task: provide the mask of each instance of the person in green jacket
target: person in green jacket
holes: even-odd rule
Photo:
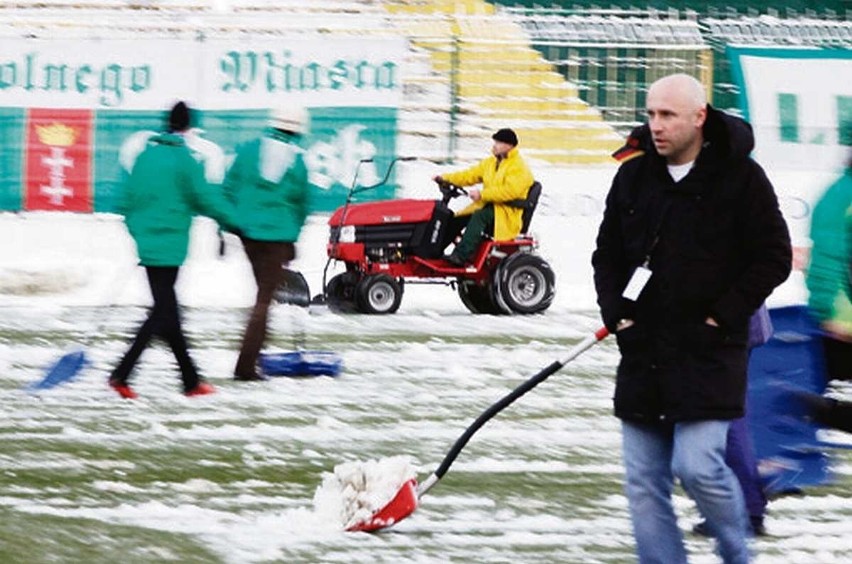
[[[812,316],[818,321],[823,332],[822,341],[827,380],[852,380],[852,160],[850,160],[842,176],[828,188],[818,201],[813,211],[810,236],[812,241],[811,257],[805,282],[809,292],[808,306]],[[803,403],[808,415],[819,423],[831,428],[852,432],[852,402],[825,397],[816,394],[800,393],[797,398]]]
[[[517,201],[526,199],[530,188],[534,182],[534,177],[517,149],[518,141],[516,133],[511,129],[503,128],[493,134],[492,154],[469,169],[435,176],[433,180],[439,183],[446,182],[459,186],[469,186],[482,183],[482,190],[472,189],[467,192],[473,202],[456,214],[449,230],[451,237],[467,225],[462,238],[451,254],[443,257],[453,265],[461,267],[470,261],[484,236],[493,236],[497,240],[507,240],[515,238],[521,231],[523,209],[512,204]]]
[[[295,244],[308,214],[309,198],[308,173],[299,144],[301,136],[308,130],[308,114],[304,108],[288,107],[274,112],[263,135],[239,148],[236,159],[226,175],[224,186],[226,195],[235,205],[239,223],[243,227],[241,239],[252,268],[257,287],[256,301],[248,321],[234,373],[234,380],[255,381],[266,379],[257,371],[257,360],[266,338],[269,307],[274,293],[283,280],[285,265],[295,257]]]
[[[852,266],[852,162],[850,162],[841,177],[828,188],[814,208],[811,227],[812,251],[806,278],[806,283],[809,293],[809,309],[825,331],[824,348],[829,377],[837,379],[852,379],[852,274],[850,270]]]
[[[194,215],[203,214],[213,218],[227,230],[238,231],[234,212],[220,190],[205,181],[203,166],[193,155],[183,137],[189,131],[191,122],[190,109],[184,102],[177,102],[168,114],[168,132],[151,137],[133,165],[119,210],[124,216],[126,225],[136,245],[140,262],[145,268],[153,299],[153,306],[128,350],[109,377],[109,384],[122,398],[133,399],[138,395],[129,385],[130,375],[141,354],[155,335],[161,338],[170,346],[180,369],[184,395],[193,396],[213,393],[215,389],[201,377],[188,351],[188,344],[182,329],[180,313],[174,288],[180,268],[187,255],[190,227]]]

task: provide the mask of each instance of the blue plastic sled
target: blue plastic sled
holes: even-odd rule
[[[342,368],[342,360],[338,354],[332,352],[318,351],[298,351],[294,352],[260,354],[259,364],[263,373],[269,376],[337,376]]]
[[[64,355],[49,369],[47,373],[41,380],[27,385],[25,389],[29,392],[35,392],[50,389],[69,381],[73,380],[88,363],[84,350],[79,350]]]
[[[811,319],[805,306],[792,306],[769,310],[774,332],[768,343],[753,350],[750,357],[747,419],[754,441],[759,471],[764,484],[764,491],[770,496],[798,490],[803,487],[831,483],[827,448],[839,445],[824,442],[817,439],[818,426],[803,419],[803,406],[795,400],[794,392],[802,391],[822,394],[827,384],[819,328]]]

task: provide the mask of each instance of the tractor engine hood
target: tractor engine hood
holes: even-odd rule
[[[398,223],[415,223],[428,222],[432,217],[437,202],[433,200],[400,199],[387,201],[352,204],[347,207],[338,208],[330,218],[328,224],[333,227],[338,227],[342,225],[380,225]]]

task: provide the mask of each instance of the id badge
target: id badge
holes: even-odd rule
[[[643,265],[636,268],[623,292],[622,297],[632,301],[636,301],[651,277],[652,271],[647,267]]]

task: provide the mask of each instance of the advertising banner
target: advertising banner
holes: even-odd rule
[[[739,85],[742,115],[752,124],[755,136],[754,158],[763,166],[775,187],[781,209],[787,221],[794,249],[794,269],[801,269],[807,264],[811,244],[809,236],[813,207],[852,156],[852,50],[837,49],[771,48],[738,48],[728,47],[735,81]]]
[[[32,109],[28,111],[27,124],[25,170],[25,210],[38,210],[89,212],[93,211],[93,203],[91,195],[91,148],[91,132],[92,112],[88,110],[56,110]]]
[[[6,108],[0,107],[0,210],[21,210],[23,194],[22,188],[23,172],[24,137],[26,118],[26,111],[21,108]]]
[[[202,75],[199,86],[199,103],[209,109],[244,108],[267,108],[280,104],[282,100],[307,106],[371,106],[398,107],[402,97],[399,63],[407,48],[402,40],[351,38],[330,39],[325,38],[252,41],[204,41],[200,67],[210,70]]]
[[[852,141],[852,50],[834,49],[742,48],[728,47],[728,51],[735,80],[740,88],[741,108],[744,116],[753,126],[756,144],[754,155],[761,164],[770,168],[838,171],[849,157],[849,147]]]
[[[193,98],[198,91],[197,77],[198,45],[195,41],[161,39],[153,40],[130,39],[90,40],[82,39],[70,40],[28,39],[0,37],[0,107],[32,107],[74,109],[124,108],[129,109],[161,109],[169,100]]]
[[[359,167],[357,185],[368,186],[382,177],[396,150],[397,109],[403,98],[399,65],[408,47],[402,39],[357,39],[319,37],[295,39],[229,40],[35,40],[0,37],[0,210],[116,211],[126,177],[148,137],[163,130],[166,112],[176,100],[185,100],[196,110],[192,145],[204,160],[208,181],[220,183],[240,144],[262,134],[270,109],[296,104],[308,108],[312,123],[302,142],[312,185],[314,211],[331,211],[343,202],[362,158],[374,160]],[[393,177],[385,189],[364,194],[368,198],[389,197],[395,188]]]

